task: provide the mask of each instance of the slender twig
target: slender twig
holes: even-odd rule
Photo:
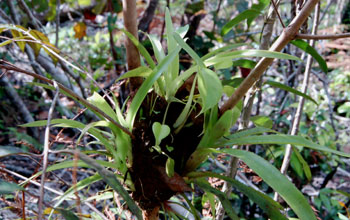
[[[0,166],[0,170],[4,171],[8,173],[21,179],[25,180],[25,182],[29,182],[34,185],[40,187],[41,187],[41,184],[24,176],[22,176],[22,175],[7,169]],[[49,187],[45,186],[44,187],[45,189],[57,195],[63,196],[61,195],[65,194]]]
[[[132,138],[134,138],[134,136],[128,129],[124,127],[97,107],[93,105],[72,91],[61,84],[57,83],[59,88],[65,92],[70,96],[77,101],[81,103],[93,111],[94,111],[100,114],[127,134]],[[39,75],[35,73],[31,72],[21,69],[10,63],[6,61],[0,59],[0,68],[4,68],[5,69],[23,73],[31,76],[37,79],[41,80],[50,84],[53,85],[53,81],[45,77]]]
[[[41,29],[37,19],[35,17],[27,5],[24,1],[25,0],[18,0],[18,4],[22,7],[24,11],[28,16],[30,20],[35,28],[35,29],[39,30]]]
[[[44,147],[43,154],[43,168],[41,178],[41,180],[40,195],[38,207],[38,220],[42,219],[43,206],[44,194],[44,189],[46,174],[48,163],[49,139],[51,121],[53,113],[58,97],[59,93],[59,89],[58,85],[56,81],[53,81],[53,84],[56,90],[53,100],[48,113],[47,124],[45,131]]]
[[[7,169],[0,166],[0,170],[4,171],[12,175],[24,180],[25,182],[29,182],[34,185],[40,187],[41,187],[41,184],[29,178],[22,176],[22,175]],[[91,204],[88,202],[84,202],[84,204],[88,206],[88,207],[99,215],[102,219],[107,220],[108,220],[104,215]],[[61,196],[65,194],[63,193],[51,188],[46,186],[44,186],[45,190],[49,191],[55,194]]]
[[[328,101],[329,114],[331,125],[335,133],[335,139],[336,141],[339,137],[339,133],[338,130],[335,125],[334,120],[334,114],[333,116],[334,111],[333,110],[332,99],[329,93],[328,88],[328,84],[327,75],[325,75],[326,79],[323,79],[319,74],[314,71],[311,72],[322,82]]]
[[[270,42],[277,12],[277,7],[274,3],[274,7],[270,7],[270,9],[267,14],[265,24],[263,28],[260,49],[267,50],[270,44]],[[243,129],[248,127],[252,110],[253,105],[257,90],[259,92],[262,85],[262,76],[261,76],[256,86],[251,89],[246,96],[245,104],[242,113],[242,121],[239,128]],[[239,158],[231,156],[227,172],[226,173],[228,177],[234,178],[237,173],[238,164]],[[217,215],[216,220],[223,220],[225,212],[224,208],[220,202],[217,208],[217,212],[216,210]],[[222,190],[224,192],[228,195],[231,193],[232,189],[231,184],[225,181]],[[242,148],[242,146],[237,146],[238,149]]]
[[[222,114],[226,111],[233,108],[243,97],[247,92],[256,82],[270,65],[271,65],[274,60],[273,58],[262,58],[248,76],[240,85],[235,91],[231,97],[222,105],[220,109],[220,113]],[[270,51],[281,51],[291,40],[295,38],[295,36],[298,32],[300,27],[305,21],[309,15],[312,11],[319,0],[308,0],[305,5],[301,11],[293,20],[283,31],[281,35],[275,42],[270,49]]]
[[[304,97],[300,97],[299,102],[294,118],[293,124],[291,130],[291,135],[297,135],[299,130],[299,126],[304,105],[305,99]],[[311,55],[308,55],[307,60],[307,62],[304,74],[304,78],[302,88],[302,93],[306,93],[309,85],[309,81],[311,70],[313,59]],[[290,161],[293,149],[292,145],[288,144],[286,148],[283,160],[281,167],[281,172],[282,174],[286,174]],[[318,3],[316,7],[314,18],[312,33],[312,34],[316,34],[317,32],[319,16],[320,7],[320,3]],[[310,42],[311,47],[314,47],[316,41],[312,40]],[[274,198],[275,201],[279,200],[278,199],[278,194],[276,191]]]
[[[271,0],[271,2],[273,6],[274,10],[277,15],[280,22],[283,28],[285,28],[285,25],[278,11],[278,8],[274,0]]]
[[[210,31],[214,33],[216,25],[217,19],[217,17],[221,8],[222,2],[222,0],[219,0],[218,5],[216,11],[214,15],[214,18],[212,30],[213,31]]]
[[[305,34],[297,34],[295,38],[296,39],[305,39],[320,40],[333,39],[348,38],[350,37],[350,33],[344,33],[342,34],[325,35],[321,35]]]
[[[55,46],[58,47],[59,38],[59,34],[60,20],[60,10],[61,2],[60,0],[56,0],[56,28],[55,35],[56,39],[55,40]]]
[[[7,22],[12,23],[13,23],[12,19],[0,8],[0,16],[4,18]]]

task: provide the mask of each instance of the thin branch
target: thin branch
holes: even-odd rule
[[[24,11],[28,16],[30,20],[35,28],[35,29],[39,30],[41,29],[39,25],[38,21],[33,14],[27,5],[24,1],[25,0],[18,0],[18,4],[22,7]]]
[[[21,115],[25,123],[26,122],[27,123],[35,121],[22,99],[12,85],[6,75],[2,75],[4,76],[0,77],[0,85],[2,85],[2,86],[8,94],[10,98],[10,100],[17,109],[18,111]],[[29,129],[33,132],[33,136],[37,138],[39,137],[39,134],[38,129],[34,128]]]
[[[248,76],[241,84],[230,98],[222,105],[220,109],[220,113],[222,114],[226,111],[233,108],[243,97],[247,92],[257,81],[265,71],[272,63],[275,60],[272,58],[262,58]],[[319,0],[308,0],[302,10],[284,30],[279,38],[275,42],[270,49],[270,51],[275,51],[279,52],[293,39],[294,39],[300,28],[307,18],[312,11]]]
[[[60,18],[60,10],[61,2],[60,0],[56,0],[56,26],[55,35],[56,39],[55,40],[55,46],[58,47],[59,38],[59,34]]]
[[[304,97],[300,97],[298,106],[295,114],[293,123],[291,131],[291,135],[297,135],[299,130],[299,126],[304,105],[305,99]],[[302,93],[306,93],[309,85],[309,81],[311,70],[313,59],[311,55],[308,55],[307,59],[307,63],[305,69],[303,82],[302,89]],[[285,175],[287,171],[290,161],[293,149],[292,145],[288,144],[286,148],[283,160],[281,167],[281,173]],[[319,16],[320,8],[320,3],[318,3],[316,7],[314,18],[312,33],[312,34],[316,34],[317,32]],[[315,41],[311,39],[310,43],[311,47],[315,47]],[[279,200],[278,199],[278,194],[276,191],[274,198],[275,201]]]
[[[124,127],[109,116],[104,112],[95,106],[91,104],[83,98],[76,94],[72,91],[61,84],[57,83],[59,88],[65,92],[70,96],[77,101],[81,103],[93,111],[94,111],[100,114],[127,134],[132,138],[134,138],[134,136],[128,129]],[[4,68],[5,69],[23,73],[31,76],[50,84],[53,85],[53,81],[45,77],[39,75],[35,73],[31,72],[21,69],[10,63],[6,61],[0,59],[0,68]]]
[[[21,179],[25,180],[25,182],[29,182],[34,185],[40,187],[41,187],[41,184],[31,179],[24,176],[22,176],[22,175],[7,169],[0,166],[0,170],[4,171],[8,173]],[[62,195],[65,193],[61,192],[60,192],[56,190],[46,186],[44,186],[45,189],[57,195],[63,196]]]
[[[59,92],[59,88],[56,82],[57,81],[53,81],[53,84],[56,90],[55,94],[48,113],[47,123],[45,131],[44,147],[43,154],[43,168],[41,178],[41,180],[40,195],[38,207],[38,219],[41,220],[42,218],[43,209],[44,191],[45,180],[46,176],[46,172],[48,164],[49,139],[51,121],[54,109],[58,98]]]
[[[326,79],[323,79],[319,74],[314,71],[311,72],[322,82],[328,101],[329,114],[331,125],[335,133],[335,139],[336,141],[339,137],[339,133],[338,130],[335,125],[334,120],[334,114],[333,116],[334,111],[333,110],[332,99],[329,93],[328,88],[328,84],[327,75],[325,75]]]
[[[0,166],[0,170],[4,171],[12,175],[24,180],[25,182],[29,182],[34,185],[40,187],[41,187],[41,184],[31,179],[21,175],[17,173],[7,169]],[[108,220],[105,216],[90,203],[88,202],[84,202],[84,204],[88,206],[88,207],[99,215],[102,219],[107,220]],[[51,188],[46,186],[44,186],[45,190],[49,191],[55,194],[61,196],[65,194],[63,193]]]
[[[271,2],[273,6],[274,10],[277,15],[280,22],[283,28],[285,28],[285,24],[284,24],[282,19],[278,11],[278,9],[277,5],[274,0],[271,0]]]
[[[325,35],[321,35],[305,34],[297,34],[295,38],[296,39],[307,39],[318,40],[335,39],[346,38],[350,37],[350,33],[344,33],[342,34]]]

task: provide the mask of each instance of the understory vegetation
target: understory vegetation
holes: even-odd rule
[[[335,219],[344,220],[350,218],[350,79],[349,1],[319,1],[315,0],[288,2],[261,0],[252,1],[212,0],[150,0],[146,1],[132,0],[4,0],[0,4],[0,219],[100,219],[104,220],[125,219],[220,219]]]

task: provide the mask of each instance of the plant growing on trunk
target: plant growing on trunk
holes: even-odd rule
[[[349,157],[350,155],[316,144],[300,136],[285,135],[264,127],[257,127],[230,133],[230,129],[236,122],[241,113],[240,100],[245,93],[275,58],[299,60],[293,56],[273,51],[257,50],[235,50],[241,44],[233,44],[213,51],[200,58],[186,42],[185,35],[188,30],[186,26],[175,30],[172,24],[168,9],[165,14],[167,51],[163,49],[159,40],[153,36],[149,36],[156,59],[156,63],[147,51],[132,34],[123,30],[148,64],[132,69],[118,80],[136,77],[143,79],[129,103],[120,103],[113,95],[107,100],[96,92],[86,100],[58,83],[59,91],[85,106],[99,117],[100,121],[84,124],[77,121],[64,119],[53,119],[50,124],[59,127],[68,127],[82,130],[77,142],[87,133],[96,140],[91,143],[97,143],[106,147],[106,152],[92,152],[108,157],[108,161],[93,160],[81,152],[63,151],[59,152],[79,155],[78,165],[96,169],[96,174],[79,182],[62,195],[55,205],[55,209],[76,190],[80,190],[101,179],[122,196],[135,216],[142,219],[138,206],[142,209],[143,219],[157,219],[161,207],[172,197],[178,194],[193,191],[189,184],[193,183],[204,190],[212,198],[220,200],[230,218],[240,219],[232,208],[228,199],[224,194],[208,184],[206,177],[216,177],[229,182],[236,188],[260,206],[271,219],[287,219],[281,212],[283,207],[266,195],[242,184],[234,179],[210,172],[200,172],[195,169],[212,154],[223,153],[232,155],[242,160],[252,169],[272,188],[278,192],[300,219],[316,219],[313,211],[300,191],[272,165],[262,158],[250,152],[225,147],[234,145],[253,144],[292,144]],[[215,70],[243,63],[232,61],[248,57],[264,57],[241,84],[238,88],[230,88],[235,94],[222,107],[218,106],[224,92],[222,84]],[[34,41],[39,49],[44,48],[55,59],[64,60],[56,49],[39,33],[34,34],[22,27],[5,25],[2,30],[11,30],[14,37],[7,43],[16,42],[22,47],[27,41]],[[53,81],[21,69],[1,60],[0,67],[31,75],[52,85],[39,84],[46,88],[52,89]],[[179,50],[185,50],[194,61],[191,67],[180,74],[179,69]],[[49,167],[48,171],[74,166],[74,160],[63,162]],[[279,51],[290,39],[281,38],[272,48]],[[27,127],[46,126],[46,120],[21,125]],[[310,13],[314,1],[310,0],[303,15]],[[303,22],[297,18],[293,27],[298,29]],[[311,99],[304,94],[286,87],[287,90]],[[191,209],[193,214],[198,219],[195,209]],[[105,169],[110,167],[114,172]],[[41,174],[40,172],[31,178]]]

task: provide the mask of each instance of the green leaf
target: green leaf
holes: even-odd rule
[[[113,119],[118,122],[120,121],[118,119],[115,112],[114,111],[104,98],[96,92],[94,92],[93,95],[86,99],[89,101],[89,102],[104,112]],[[101,119],[104,119],[102,116]]]
[[[91,5],[91,0],[78,0],[79,7],[80,6],[87,6]]]
[[[316,220],[315,215],[311,207],[308,202],[300,191],[283,175],[272,165],[267,161],[253,153],[246,151],[234,149],[222,149],[218,152],[227,153],[233,156],[237,157],[242,160],[252,169],[273,189],[283,198],[301,220]]]
[[[313,102],[317,105],[319,104],[311,97],[310,96],[295,89],[281,83],[269,80],[264,83],[265,84],[267,84],[274,87],[279,88],[292,93],[303,97],[306,99],[307,99]]]
[[[174,176],[174,173],[175,161],[171,158],[169,156],[166,162],[166,173],[170,178]]]
[[[218,144],[217,142],[216,147],[230,145],[236,145],[259,144],[282,144],[280,145],[289,144],[299,146],[303,146],[314,150],[321,151],[322,151],[335,154],[341,156],[350,158],[350,154],[338,151],[312,142],[303,137],[299,136],[287,135],[281,134],[278,134],[274,135],[269,135],[259,136],[261,135],[253,136],[249,136],[237,138],[233,138],[229,140],[221,140]]]
[[[184,125],[189,115],[191,109],[191,105],[193,100],[194,93],[196,86],[197,80],[197,76],[199,75],[196,75],[195,80],[194,78],[193,83],[191,89],[190,94],[187,101],[185,106],[177,119],[173,126],[175,128],[179,127],[180,125]]]
[[[164,124],[160,124],[159,122],[154,122],[152,126],[152,130],[156,140],[156,147],[157,145],[158,147],[162,140],[170,134],[170,128],[169,126]]]
[[[99,174],[95,174],[95,175],[88,177],[80,181],[75,185],[66,190],[63,195],[59,197],[57,202],[55,203],[54,208],[58,207],[62,202],[67,200],[70,199],[71,199],[71,197],[75,192],[79,191],[92,184],[98,181],[102,180],[102,178]]]
[[[203,68],[205,67],[203,62],[196,52],[184,41],[178,33],[174,32],[173,35],[174,38],[179,45],[194,59],[196,63],[199,67]]]
[[[256,66],[256,62],[251,60],[245,59],[239,59],[241,60],[236,60],[232,62],[233,67],[234,66],[236,66],[252,69]]]
[[[178,46],[177,42],[175,40],[173,35],[174,31],[174,29],[171,18],[170,13],[168,8],[166,8],[165,15],[165,16],[166,36],[168,49],[168,54],[169,54],[175,50]],[[170,65],[169,65],[167,73],[165,74],[165,78],[167,93],[169,93],[168,89],[171,84],[176,77],[178,76],[179,72],[179,56],[177,53],[176,55]]]
[[[124,188],[123,186],[116,177],[116,176],[113,172],[109,171],[102,166],[100,165],[93,159],[84,154],[80,153],[79,152],[79,156],[81,160],[88,164],[94,169],[98,172],[105,182],[111,187],[124,199],[130,210],[138,219],[142,219],[142,214],[139,208],[129,194]]]
[[[117,153],[113,146],[112,146],[106,138],[102,135],[100,130],[93,127],[91,127],[88,131],[91,135],[101,142],[105,146],[108,151],[112,153],[114,157],[117,157]],[[59,124],[56,126],[63,127],[69,127],[78,129],[82,130],[87,126],[82,123],[77,121],[66,119],[55,119],[51,120],[51,125]],[[39,120],[41,121],[36,121],[29,123],[21,125],[19,126],[24,127],[35,127],[46,126],[47,120]]]
[[[158,37],[157,37],[153,35],[148,35],[147,33],[148,38],[149,38],[152,45],[152,46],[154,53],[155,56],[158,62],[158,63],[162,61],[165,58],[165,54],[160,41],[159,41]]]
[[[255,57],[265,57],[270,58],[285,59],[301,61],[298,57],[283,53],[279,52],[263,50],[246,49],[248,50],[241,50],[237,51],[220,53],[212,57],[205,60],[204,63],[207,66],[215,65],[215,64],[226,61],[226,60],[230,60],[238,58]]]
[[[270,219],[275,220],[275,219],[282,220],[280,219],[287,220],[287,219],[282,213],[281,215],[281,210],[283,210],[283,208],[279,203],[275,201],[267,195],[255,190],[252,188],[245,185],[238,181],[226,176],[210,172],[194,172],[188,174],[187,177],[192,178],[209,177],[213,177],[217,178],[222,179],[228,182],[234,187],[245,195],[259,206],[268,215]]]
[[[228,199],[225,193],[221,192],[221,191],[210,186],[209,184],[202,181],[195,180],[194,183],[204,190],[206,192],[212,193],[212,194],[216,195],[221,202],[225,210],[225,211],[230,218],[230,219],[234,220],[238,220],[240,219],[236,214],[233,209],[231,203]]]
[[[13,192],[21,190],[20,191],[26,190],[24,188],[14,183],[7,182],[0,179],[0,195],[9,194],[13,193]]]
[[[20,148],[12,146],[0,146],[0,158],[3,157],[7,156],[14,155],[22,153],[26,153],[25,151]]]
[[[271,129],[273,125],[273,121],[268,117],[266,116],[262,116],[256,115],[258,116],[254,116],[249,119],[258,127],[264,127],[269,128]]]
[[[247,19],[256,17],[259,13],[260,15],[260,11],[258,11],[253,9],[249,9],[244,11],[243,12],[238,14],[238,15],[223,26],[221,32],[221,36],[223,36],[227,34],[233,27],[242,21]]]
[[[147,94],[155,82],[161,75],[173,60],[180,50],[180,47],[178,47],[174,50],[163,59],[162,62],[157,65],[157,66],[150,75],[143,83],[141,86],[133,99],[127,114],[126,121],[128,125],[127,127],[131,130],[134,122],[134,120],[138,110]]]
[[[229,68],[233,66],[233,61],[231,60],[226,60],[220,63],[215,64],[214,67],[216,70],[225,69]]]
[[[203,60],[205,60],[213,56],[228,50],[230,50],[234,49],[238,47],[244,46],[248,45],[245,43],[238,43],[234,44],[231,44],[214,50],[208,53],[202,57],[200,58]]]
[[[309,54],[317,61],[320,67],[324,73],[327,73],[328,71],[328,69],[326,61],[320,56],[318,52],[305,41],[301,39],[297,39],[290,42],[292,44]]]
[[[79,220],[79,219],[72,211],[63,209],[54,209],[56,210],[63,216],[65,220]]]
[[[295,154],[297,158],[301,164],[303,168],[304,173],[308,181],[311,181],[312,179],[312,174],[310,168],[308,164],[297,149],[294,147],[293,146],[293,151]]]
[[[240,111],[236,108],[233,108],[233,109],[226,111],[215,124],[212,128],[207,129],[198,147],[198,148],[205,147],[211,147],[216,141],[227,133],[228,133],[230,128],[231,128],[232,124],[236,122],[240,115]]]
[[[116,81],[120,81],[120,80],[132,77],[145,77],[145,78],[149,76],[152,72],[152,69],[149,68],[144,66],[141,66],[137,68],[127,72],[118,78]]]
[[[156,65],[155,64],[151,56],[146,49],[132,34],[125,30],[121,29],[122,33],[123,31],[126,36],[127,34],[127,36],[137,48],[142,55],[145,59],[152,69],[154,69]]]
[[[278,132],[271,129],[270,129],[263,127],[254,127],[256,128],[245,129],[235,132],[235,133],[228,136],[225,136],[226,139],[234,139],[244,137],[260,134],[267,133],[267,132],[271,133],[278,133]]]
[[[202,112],[204,112],[216,105],[219,101],[222,95],[222,90],[223,90],[221,82],[219,78],[215,72],[207,68],[200,68],[199,76],[198,81],[198,89],[200,93],[200,96],[202,100]]]

